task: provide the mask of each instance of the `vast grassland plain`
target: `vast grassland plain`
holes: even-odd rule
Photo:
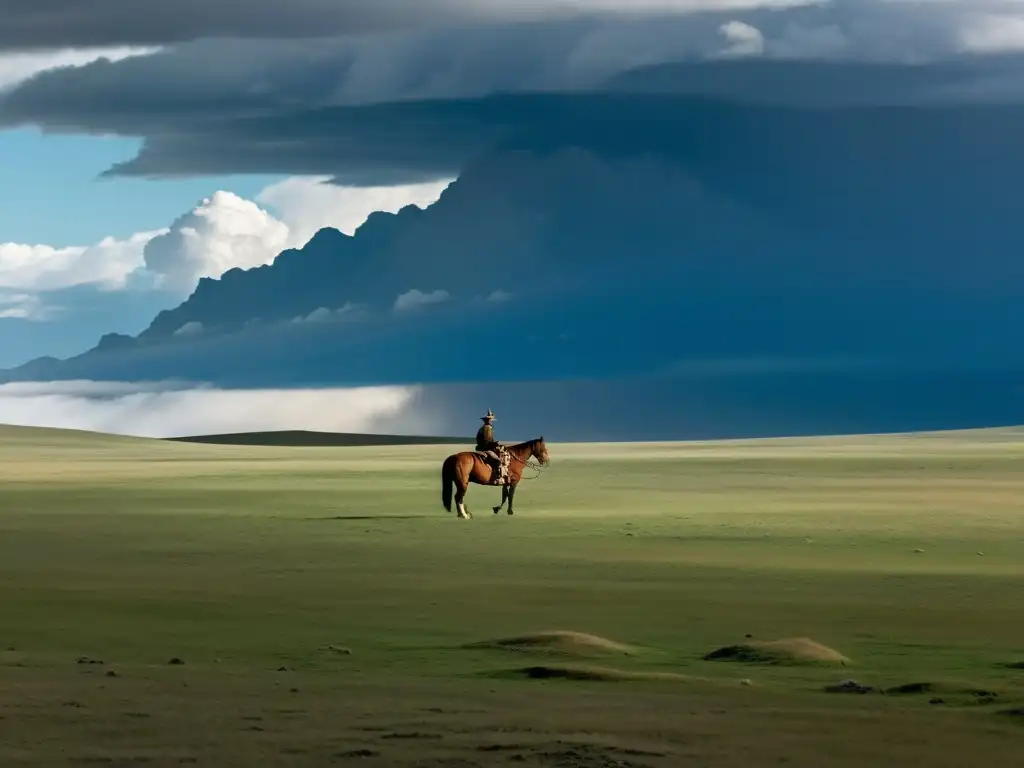
[[[1024,431],[1003,430],[924,435],[685,444],[551,445],[553,465],[519,489],[515,516],[490,514],[500,492],[474,486],[466,499],[475,519],[461,522],[440,507],[440,462],[453,446],[311,447],[199,445],[42,430],[0,428],[0,765],[447,766],[527,765],[638,768],[669,766],[1010,766],[1024,763]],[[868,692],[826,690],[852,678]]]

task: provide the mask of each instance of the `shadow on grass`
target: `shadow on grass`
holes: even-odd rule
[[[425,519],[438,516],[425,513],[416,515],[412,514],[398,515],[389,514],[381,515],[340,515],[304,518],[308,522],[349,521],[355,522],[364,521],[404,521],[418,519]]]

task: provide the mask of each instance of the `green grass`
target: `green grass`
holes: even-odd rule
[[[926,435],[687,444],[553,445],[551,468],[518,490],[516,517],[490,514],[500,492],[474,485],[466,500],[476,518],[461,522],[440,507],[440,463],[452,446],[301,448],[203,445],[0,427],[0,732],[0,765],[65,765],[77,760],[224,765],[499,765],[518,754],[530,765],[887,765],[971,765],[981,749],[987,765],[1015,764],[1024,718],[1005,713],[1024,704],[1024,625],[1024,431],[1002,430]],[[749,664],[702,660],[711,650],[745,641],[806,637],[840,651],[852,665]],[[628,656],[593,660],[466,645],[553,629],[591,633],[635,647]],[[822,691],[848,676],[878,689],[931,682],[920,694],[850,696]],[[601,670],[592,681],[518,679],[516,670],[539,666]],[[102,659],[105,665],[77,665],[80,655]]]

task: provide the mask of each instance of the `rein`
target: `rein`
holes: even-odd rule
[[[521,459],[514,455],[509,448],[504,449],[509,453],[510,459],[515,461],[521,464],[525,467],[535,471],[537,473],[531,477],[525,477],[521,476],[519,480],[531,480],[539,478],[543,471],[544,467],[538,463],[532,461],[532,457],[525,459]]]

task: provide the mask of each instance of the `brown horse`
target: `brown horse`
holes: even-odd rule
[[[442,500],[446,510],[451,511],[453,486],[458,519],[470,519],[473,515],[465,508],[464,499],[470,483],[485,485],[496,485],[497,471],[482,454],[474,451],[465,451],[448,456],[442,464]],[[541,465],[547,465],[549,458],[544,437],[522,443],[504,447],[510,456],[508,470],[508,483],[502,486],[502,501],[500,505],[492,508],[496,515],[508,501],[508,515],[514,515],[513,504],[515,490],[530,459],[535,457]]]

